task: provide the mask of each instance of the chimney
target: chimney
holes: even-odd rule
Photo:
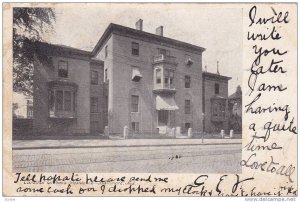
[[[162,36],[163,36],[163,26],[158,26],[160,27],[156,28],[156,34]]]
[[[139,19],[135,24],[137,30],[143,31],[143,20],[141,19]]]

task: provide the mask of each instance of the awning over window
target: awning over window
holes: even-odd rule
[[[142,76],[139,69],[137,68],[133,68],[132,71],[132,80],[135,81],[139,81],[142,77]]]
[[[161,96],[158,95],[156,98],[156,109],[159,110],[177,110],[179,109],[173,97]]]

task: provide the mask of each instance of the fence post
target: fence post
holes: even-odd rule
[[[109,130],[108,126],[105,126],[104,131],[104,133],[105,137],[109,137]]]
[[[188,136],[190,139],[193,135],[192,134],[192,128],[189,128],[188,131]]]
[[[176,129],[174,128],[172,128],[172,137],[176,137]]]
[[[181,136],[181,127],[176,127],[176,136]]]
[[[127,139],[128,137],[128,135],[129,131],[128,126],[124,126],[123,135],[124,135],[124,139]]]
[[[221,136],[223,140],[224,137],[224,130],[221,130]]]
[[[230,131],[230,138],[233,138],[233,134],[234,132],[232,128]]]

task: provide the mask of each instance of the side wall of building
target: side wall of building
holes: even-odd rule
[[[116,116],[118,115],[113,113],[114,109],[113,100],[113,95],[114,91],[113,90],[113,86],[115,85],[114,78],[112,73],[113,69],[113,36],[111,36],[103,45],[99,52],[96,54],[95,58],[104,62],[103,73],[103,77],[105,97],[107,96],[106,101],[106,105],[102,107],[107,111],[106,116],[104,120],[104,125],[109,127],[109,133],[113,133],[114,126],[115,124],[114,117],[118,117]]]
[[[90,87],[90,102],[92,97],[97,98],[98,102],[97,106],[98,110],[95,112],[91,111],[90,116],[90,121],[91,132],[103,133],[104,131],[104,127],[106,126],[107,122],[107,107],[105,90],[105,86],[103,78],[104,72],[103,68],[103,64],[95,62],[91,62],[90,65],[91,74],[90,78],[92,78],[92,71],[97,72],[98,76],[98,80],[96,84],[91,82]]]

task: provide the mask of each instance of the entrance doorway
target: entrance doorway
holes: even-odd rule
[[[158,126],[166,126],[170,124],[168,124],[169,120],[169,111],[165,110],[159,110],[158,113]]]

